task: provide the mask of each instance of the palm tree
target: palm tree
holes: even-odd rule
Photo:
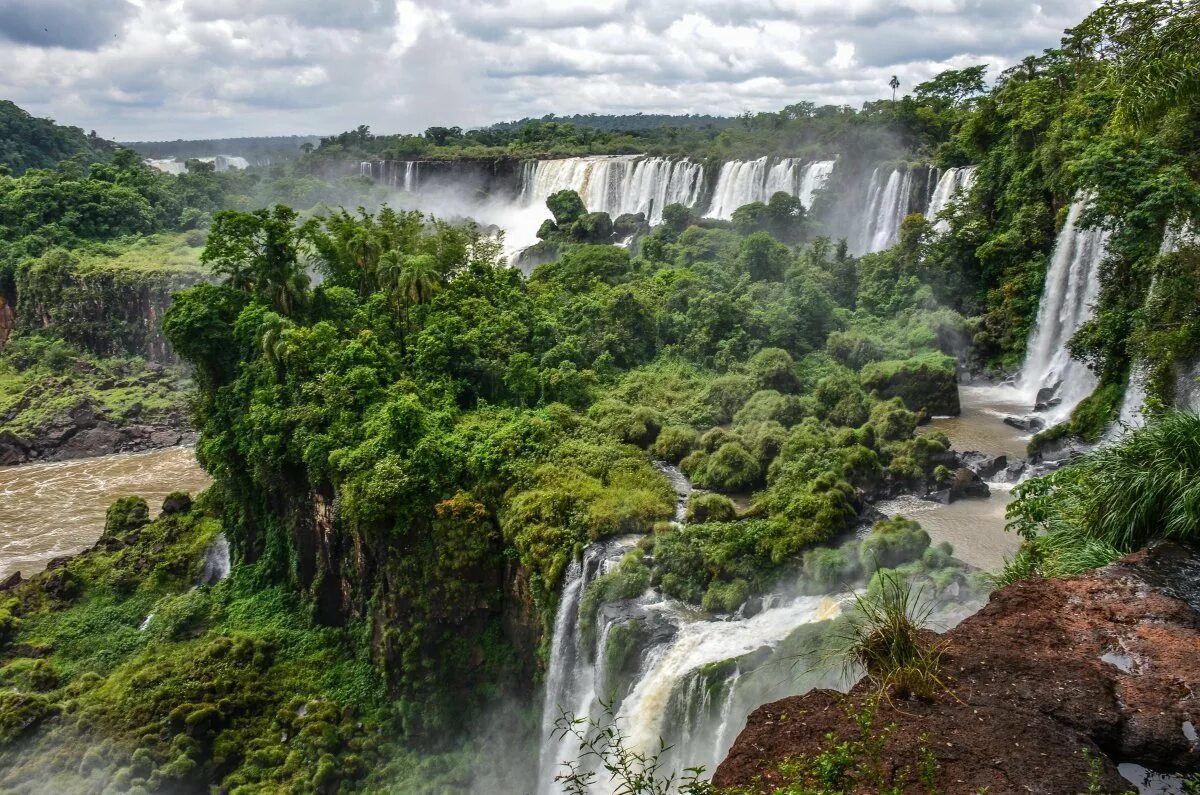
[[[375,271],[382,248],[373,230],[363,226],[357,226],[344,243],[344,250],[358,275],[360,295],[366,296],[374,289]]]
[[[421,254],[406,258],[398,286],[401,292],[409,303],[418,305],[426,303],[441,286],[439,279],[439,270],[437,258],[431,254]]]
[[[1188,105],[1200,99],[1200,3],[1190,1],[1179,8],[1162,7],[1162,18],[1158,24],[1132,30],[1133,40],[1118,59],[1118,67],[1109,78],[1118,90],[1118,98],[1114,120],[1118,127],[1128,132],[1145,132],[1173,108]]]
[[[900,87],[900,82],[897,76],[894,74],[889,82],[889,85],[892,89],[892,99],[893,103],[895,102],[897,89]]]

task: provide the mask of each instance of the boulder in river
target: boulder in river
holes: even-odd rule
[[[985,480],[990,480],[994,478],[1009,466],[1008,458],[1004,455],[992,455],[976,451],[967,451],[959,454],[958,459],[960,466],[965,467],[973,471],[981,478]]]
[[[1003,420],[1004,423],[1023,432],[1030,433],[1037,433],[1045,428],[1045,422],[1040,418],[1033,416],[1018,417],[1010,416],[1006,416]]]

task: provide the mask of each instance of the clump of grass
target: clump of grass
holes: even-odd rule
[[[1059,577],[1079,574],[1103,566],[1157,538],[1183,540],[1200,538],[1200,415],[1175,411],[1156,417],[1145,427],[1127,432],[1118,442],[1097,450],[1072,465],[1020,485],[1015,492],[1017,498],[1008,511],[1009,527],[1025,539],[1021,550],[996,580],[1001,585],[1031,576]]]
[[[923,589],[913,590],[905,580],[893,572],[883,571],[878,574],[878,587],[867,595],[856,595],[856,609],[847,622],[845,657],[848,664],[861,667],[881,693],[901,698],[914,697],[927,699],[946,689],[940,677],[941,648],[922,632],[932,612],[932,600],[922,600]]]

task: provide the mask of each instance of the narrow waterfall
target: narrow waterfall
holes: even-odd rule
[[[627,213],[644,213],[651,224],[660,224],[664,207],[675,202],[692,208],[699,203],[704,188],[704,172],[701,164],[685,159],[679,160],[657,157],[633,156],[597,156],[534,161],[527,163],[522,177],[521,202],[528,206],[541,206],[547,197],[558,191],[570,189],[579,193],[589,211],[607,213],[614,218]]]
[[[213,584],[228,577],[231,569],[231,561],[228,543],[224,534],[220,532],[205,550],[204,562],[200,573],[197,579],[197,585]]]
[[[958,192],[968,193],[974,183],[976,174],[976,166],[947,169],[940,177],[934,189],[925,216],[933,225],[934,232],[941,233],[949,231],[949,224],[945,220],[937,218],[939,214],[948,207]]]
[[[884,171],[876,167],[870,181],[862,218],[863,225],[858,249],[860,254],[878,252],[898,243],[901,224],[910,211],[913,175],[911,169],[895,169],[889,172],[884,183]]]
[[[1052,422],[1059,422],[1068,417],[1077,404],[1094,390],[1097,379],[1087,366],[1071,357],[1068,342],[1082,324],[1091,318],[1100,288],[1099,273],[1108,233],[1100,229],[1082,229],[1077,225],[1090,197],[1081,191],[1073,201],[1065,224],[1058,236],[1040,302],[1035,325],[1029,339],[1024,365],[1017,380],[1018,389],[1027,403],[1050,405],[1047,418]]]
[[[836,163],[835,159],[825,161],[813,161],[805,166],[800,182],[798,197],[805,208],[811,210],[817,191],[823,189],[827,184]]]
[[[555,793],[554,779],[564,761],[577,757],[577,740],[572,736],[554,737],[555,724],[564,711],[573,717],[588,718],[599,715],[599,698],[607,697],[599,665],[612,625],[610,621],[596,634],[595,649],[586,648],[580,624],[580,607],[587,588],[596,578],[608,572],[637,542],[638,537],[622,537],[592,544],[585,549],[582,560],[573,561],[566,576],[556,615],[544,698],[538,782],[539,793]]]

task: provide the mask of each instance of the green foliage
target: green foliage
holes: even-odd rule
[[[686,519],[687,523],[729,522],[736,519],[737,511],[731,500],[723,495],[707,492],[693,492],[688,501]]]
[[[1034,574],[1045,576],[1065,576],[1085,572],[1141,547],[1154,538],[1194,539],[1197,525],[1195,492],[1200,486],[1200,417],[1190,413],[1170,412],[1154,419],[1143,428],[1127,432],[1118,442],[1099,448],[1073,464],[1020,485],[1008,510],[1009,528],[1023,537],[1021,553],[1005,568],[1005,582]]]
[[[913,411],[923,410],[932,415],[958,414],[959,409],[956,360],[942,354],[928,353],[902,361],[883,361],[870,363],[862,368],[861,377],[863,388],[869,392],[877,392],[881,399],[899,397],[907,408]]]
[[[909,584],[893,573],[880,573],[879,588],[868,596],[856,596],[856,610],[850,621],[845,653],[848,663],[860,666],[882,694],[903,699],[908,697],[929,698],[945,688],[940,678],[940,649],[921,633],[932,609],[928,603],[922,603],[921,592],[912,590]]]
[[[0,100],[0,165],[7,166],[13,174],[20,175],[29,169],[52,167],[61,161],[76,157],[85,162],[101,162],[110,160],[117,148],[115,144],[75,127],[61,126],[48,119],[35,118],[8,100]]]
[[[121,538],[149,523],[149,509],[145,500],[136,496],[131,496],[118,499],[107,509],[105,521],[104,534],[116,538]]]

